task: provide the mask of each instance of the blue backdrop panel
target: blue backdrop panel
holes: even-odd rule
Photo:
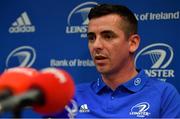
[[[136,60],[135,65],[139,68],[143,68],[150,77],[155,77],[160,80],[172,83],[180,93],[180,74],[178,70],[179,66],[180,56],[177,52],[179,51],[180,23],[179,13],[180,11],[179,5],[180,1],[176,0],[148,0],[150,1],[138,0],[134,1],[130,0],[113,0],[109,1],[103,0],[84,1],[80,0],[65,0],[67,1],[59,0],[37,0],[39,1],[31,0],[0,0],[0,37],[1,41],[0,46],[0,72],[2,72],[6,69],[11,67],[20,66],[35,67],[33,68],[42,69],[48,67],[55,67],[67,70],[72,76],[76,84],[95,80],[98,74],[89,54],[87,43],[87,26],[88,22],[87,15],[91,7],[92,7],[100,3],[109,2],[119,4],[127,5],[134,13],[139,22],[139,33],[141,37],[141,43],[135,58]],[[23,115],[31,117],[32,116],[37,117],[41,116],[32,111],[25,111]]]

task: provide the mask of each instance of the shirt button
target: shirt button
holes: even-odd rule
[[[113,100],[114,98],[112,95],[111,99]]]

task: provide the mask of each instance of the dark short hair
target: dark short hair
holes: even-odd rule
[[[121,5],[109,4],[101,4],[99,5],[98,5],[91,9],[88,15],[89,20],[94,19],[92,18],[97,18],[107,15],[112,14],[116,14],[120,16],[121,18],[122,16],[123,21],[127,24],[123,30],[124,30],[127,36],[130,36],[131,34],[135,34],[137,33],[137,29],[138,25],[137,20],[135,16],[131,10],[125,6]]]

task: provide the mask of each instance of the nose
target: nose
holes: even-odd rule
[[[96,49],[102,49],[103,47],[103,43],[101,38],[99,37],[97,37],[94,42],[93,44],[93,48]]]

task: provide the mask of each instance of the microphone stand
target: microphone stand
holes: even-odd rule
[[[31,89],[27,94],[26,92],[20,95],[14,96],[2,101],[0,101],[0,114],[1,112],[12,111],[14,119],[15,118],[21,118],[21,113],[23,108],[28,106],[32,106],[32,104],[36,104],[41,105],[44,103],[42,96],[43,98],[41,91],[39,91],[35,89]]]

